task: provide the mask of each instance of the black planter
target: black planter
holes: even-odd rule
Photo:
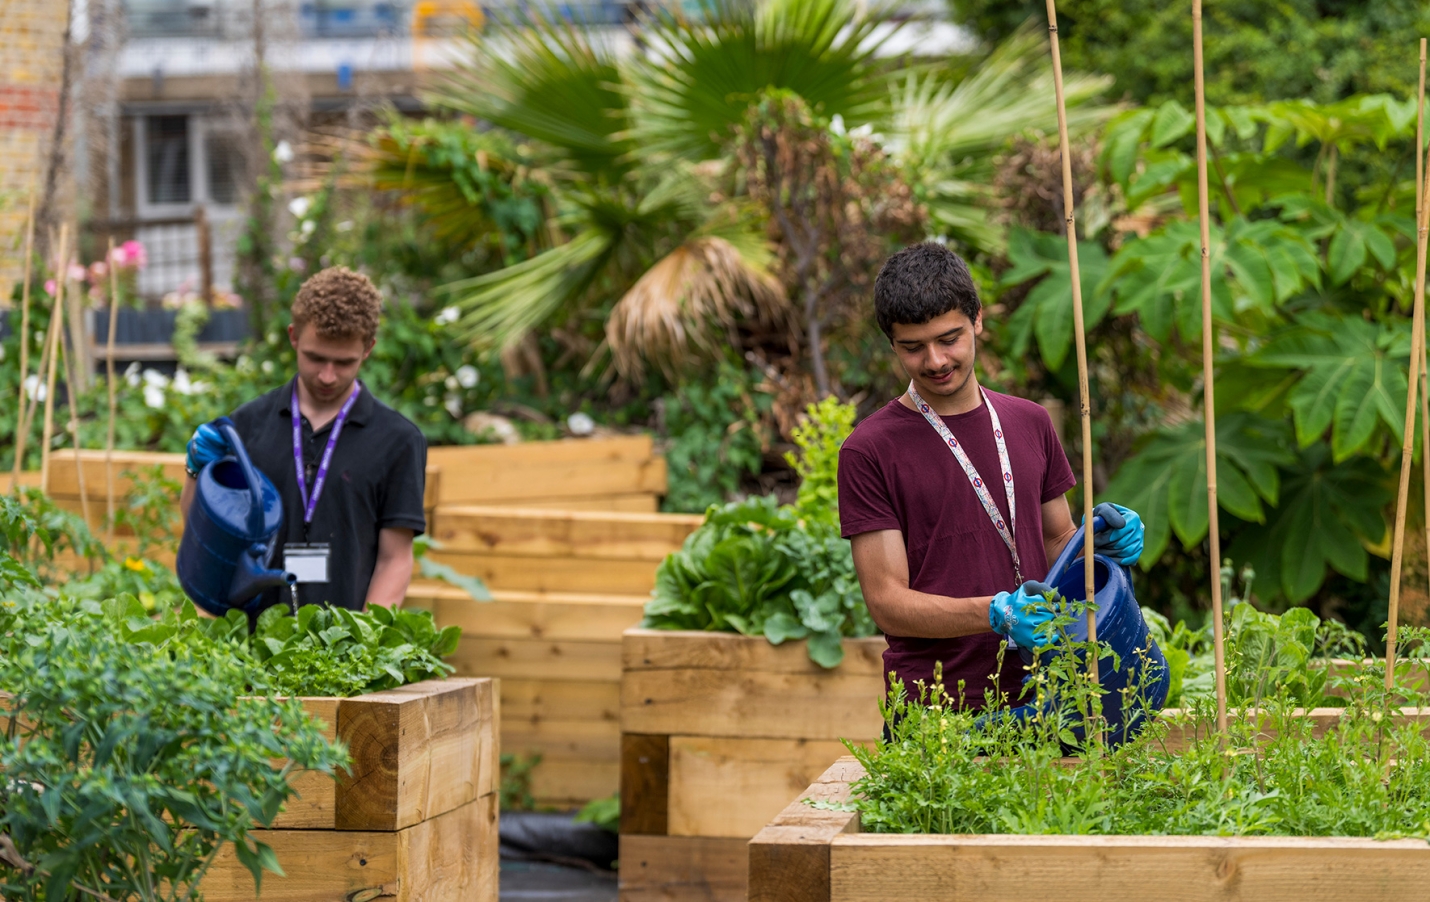
[[[117,345],[132,344],[169,344],[172,340],[177,312],[172,310],[141,310],[122,308],[118,312],[115,341]],[[238,309],[214,310],[197,340],[202,343],[243,341],[248,335],[248,322],[245,310]],[[107,344],[109,313],[107,309],[92,310],[94,341],[100,345]]]

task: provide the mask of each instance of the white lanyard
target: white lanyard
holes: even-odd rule
[[[981,477],[956,438],[943,421],[921,397],[910,381],[908,392],[916,407],[948,446],[962,467],[982,506],[1010,552],[1015,572],[1016,582],[1021,585],[1023,580],[1016,540],[1016,505],[1013,476],[999,417],[986,392],[979,386],[984,402],[988,408],[1000,464],[1009,512],[1006,523]]]

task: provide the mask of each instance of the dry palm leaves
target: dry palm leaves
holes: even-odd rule
[[[786,319],[789,310],[782,288],[773,277],[748,262],[731,242],[713,235],[690,238],[654,265],[631,287],[613,309],[605,330],[618,370],[627,377],[639,378],[649,360],[657,363],[669,373],[691,361],[696,351],[715,352],[716,344],[710,332],[712,324],[732,331],[738,319],[772,323]]]

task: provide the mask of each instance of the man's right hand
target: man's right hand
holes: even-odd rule
[[[1039,581],[1028,581],[1013,592],[1001,592],[994,596],[989,607],[989,623],[994,632],[1009,638],[1020,648],[1036,651],[1050,644],[1051,638],[1046,630],[1039,632],[1039,628],[1052,620],[1056,614],[1045,596],[1056,591],[1051,587]]]
[[[189,475],[196,477],[207,464],[231,454],[232,450],[228,438],[218,427],[226,418],[199,425],[188,443],[185,465]]]

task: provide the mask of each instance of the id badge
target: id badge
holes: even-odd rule
[[[325,543],[306,544],[302,543],[289,543],[284,545],[284,569],[295,576],[298,583],[325,583],[329,581],[328,573],[329,545]]]

